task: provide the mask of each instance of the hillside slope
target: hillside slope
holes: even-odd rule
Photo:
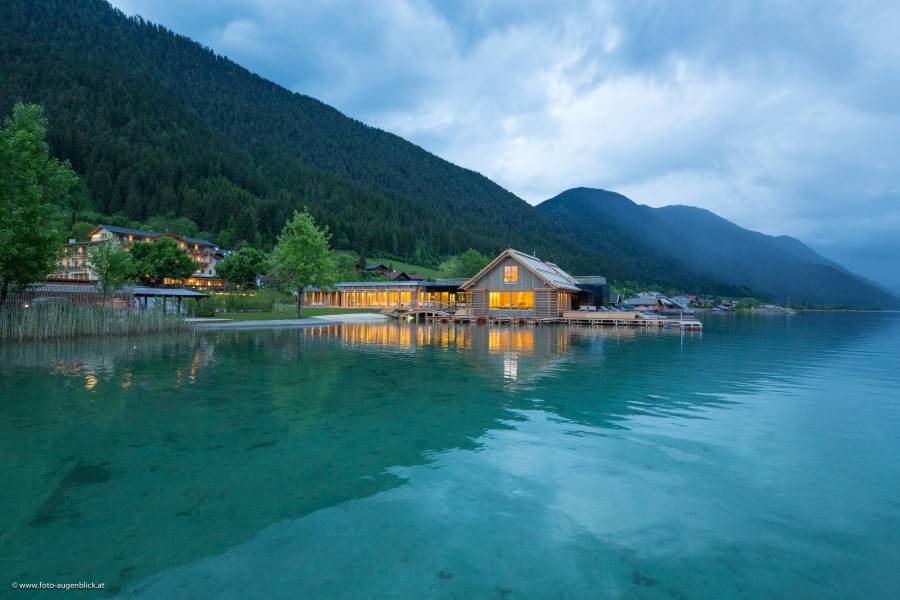
[[[202,231],[255,243],[271,243],[291,210],[305,205],[330,228],[336,245],[364,250],[381,249],[416,260],[432,259],[472,247],[491,253],[510,245],[535,250],[573,268],[594,269],[597,262],[531,206],[478,173],[455,166],[394,135],[363,124],[310,97],[285,90],[184,37],[137,18],[129,18],[100,0],[5,0],[0,5],[0,112],[7,113],[16,100],[45,105],[51,124],[50,141],[55,153],[70,160],[85,182],[95,209],[106,214],[121,212],[134,220],[171,213],[193,219]]]
[[[577,234],[585,245],[604,256],[628,249],[620,259],[626,272],[636,268],[644,269],[646,280],[683,288],[685,281],[699,281],[701,287],[743,287],[757,295],[781,301],[864,306],[898,307],[900,300],[888,292],[846,271],[795,239],[785,236],[774,237],[742,228],[706,210],[687,206],[670,206],[655,208],[636,204],[624,196],[603,190],[576,187],[538,205],[538,209],[562,227]]]

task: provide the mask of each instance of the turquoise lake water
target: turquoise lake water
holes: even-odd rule
[[[704,334],[567,327],[521,328],[400,324],[349,324],[312,329],[211,332],[180,338],[113,339],[0,348],[0,572],[0,596],[29,597],[10,582],[105,581],[107,593],[58,592],[61,597],[222,598],[898,598],[900,586],[900,313],[819,314],[708,317]]]

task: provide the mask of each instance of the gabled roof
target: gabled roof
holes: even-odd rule
[[[414,274],[402,271],[389,271],[383,274],[393,280],[424,281],[425,279],[424,275]]]
[[[190,237],[182,236],[178,234],[173,235],[177,235],[186,242],[192,244],[196,244],[210,246],[215,246],[215,244],[208,240]]]
[[[160,233],[148,230],[143,230],[102,224],[98,224],[95,228],[90,231],[88,235],[92,235],[99,229],[105,229],[113,233],[125,235],[131,235],[154,238],[164,236],[176,238],[190,244],[198,244],[207,246],[216,247],[215,243],[208,240],[184,236],[180,234],[169,232]]]
[[[124,227],[115,226],[103,224],[99,224],[90,232],[93,233],[96,229],[101,228],[106,229],[111,232],[116,233],[130,235],[135,235],[147,237],[155,237],[160,234],[155,232],[135,229]]]
[[[576,279],[554,264],[510,248],[504,251],[474,276],[462,285],[460,289],[468,289],[492,270],[504,259],[511,258],[520,264],[551,288],[575,291],[582,291],[578,288]]]
[[[368,263],[364,266],[365,270],[388,270],[388,267],[382,263]]]

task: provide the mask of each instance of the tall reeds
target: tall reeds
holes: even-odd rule
[[[158,310],[147,310],[143,311],[123,310],[102,306],[85,307],[81,306],[60,304],[29,308],[9,307],[0,311],[0,341],[49,340],[85,336],[137,335],[153,333],[187,331],[189,327],[180,315],[164,313]]]

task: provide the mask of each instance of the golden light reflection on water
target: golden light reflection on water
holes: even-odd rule
[[[196,384],[198,371],[200,370],[203,358],[202,350],[197,350],[194,355],[192,359],[190,368],[188,376],[188,380],[190,385]]]
[[[462,353],[480,366],[501,374],[505,381],[522,383],[538,365],[564,358],[571,346],[586,338],[612,337],[620,340],[649,335],[660,335],[658,331],[639,331],[627,328],[607,329],[575,327],[528,327],[443,323],[420,324],[401,321],[332,324],[275,332],[279,336],[289,336],[309,341],[332,339],[343,347],[364,349],[372,348],[403,352],[416,352],[425,348]],[[204,336],[174,340],[163,338],[139,344],[132,341],[113,345],[114,352],[99,352],[90,358],[57,358],[50,362],[50,372],[55,375],[81,380],[84,390],[95,391],[103,379],[115,382],[122,391],[128,391],[140,378],[127,362],[146,352],[155,353],[173,347],[189,346],[189,353],[181,354],[172,370],[174,388],[201,383],[203,371],[213,363],[217,346],[231,338],[237,344],[243,343],[249,335],[260,338],[261,332],[231,331],[209,337]],[[492,354],[498,360],[483,360]]]
[[[303,334],[306,338],[327,337],[338,337],[343,345],[354,347],[370,346],[403,350],[413,350],[424,347],[435,347],[447,350],[464,350],[481,349],[493,353],[533,354],[535,350],[536,330],[532,327],[515,327],[462,324],[435,324],[423,326],[402,322],[345,323],[338,327],[320,330],[316,327]],[[548,339],[548,343],[541,343],[549,350],[554,351],[568,346],[568,336],[560,330],[549,330],[541,334],[542,340]]]
[[[489,352],[501,352],[532,353],[534,350],[534,328],[493,327],[489,328],[488,345]]]

